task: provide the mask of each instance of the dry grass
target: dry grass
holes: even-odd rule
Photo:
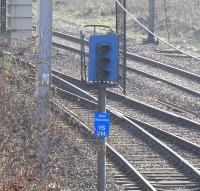
[[[189,0],[185,1],[179,0],[170,0],[166,1],[167,21],[166,21],[165,9],[164,2],[163,0],[156,0],[155,3],[156,12],[155,13],[155,32],[161,37],[167,41],[168,37],[167,26],[169,31],[169,42],[187,50],[195,51],[195,52],[199,51],[200,27],[199,21],[200,11],[200,5],[198,5],[198,0]],[[115,26],[115,1],[111,0],[102,0],[98,1],[94,0],[56,0],[54,8],[54,27],[60,29],[64,29],[69,32],[76,33],[80,30],[80,26],[87,24],[103,24],[108,25],[114,28]],[[127,8],[130,12],[132,14],[145,25],[147,26],[148,16],[148,0],[127,0]],[[127,36],[132,38],[139,42],[147,36],[146,32],[139,27],[128,15],[127,17]]]
[[[31,73],[22,69],[16,61],[15,59],[11,59],[8,57],[4,57],[0,59],[0,138],[0,190],[4,191],[9,190],[47,190],[51,188],[55,188],[68,187],[69,183],[68,182],[64,183],[65,175],[60,173],[62,166],[61,153],[65,154],[63,146],[74,145],[75,138],[71,139],[69,138],[61,143],[61,138],[65,138],[69,136],[59,123],[60,117],[59,115],[51,115],[49,124],[45,130],[48,134],[49,139],[48,152],[43,158],[38,157],[38,153],[40,149],[41,129],[40,124],[37,123],[36,117],[36,103],[33,95],[35,88],[35,82],[30,80]],[[70,170],[74,170],[73,160],[70,164],[64,164],[64,168]],[[73,147],[66,150],[69,154],[75,152]],[[41,164],[46,163],[46,168],[41,171]]]
[[[33,120],[34,116],[35,104],[31,96],[33,88],[33,84],[27,82],[28,80],[29,73],[24,71],[20,70],[16,62],[13,59],[11,65],[11,60],[7,57],[2,57],[0,63],[0,76],[1,80],[0,85],[0,105],[0,127],[1,125],[0,134],[1,155],[0,162],[0,170],[1,174],[0,185],[0,190],[19,190],[26,186],[37,179],[35,175],[35,171],[31,164],[34,164],[36,159],[34,149],[35,144],[33,139],[31,138],[30,133],[36,128],[36,124],[31,122],[35,121]]]

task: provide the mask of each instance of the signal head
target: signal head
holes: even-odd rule
[[[95,83],[102,82],[111,83],[116,82],[118,81],[119,65],[119,39],[117,35],[113,34],[109,34],[107,35],[94,35],[90,37],[89,44],[89,61],[88,80]]]
[[[97,75],[97,79],[101,81],[103,81],[107,79],[110,74],[110,72],[105,70],[98,72]]]

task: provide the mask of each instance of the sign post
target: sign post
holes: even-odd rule
[[[98,145],[97,157],[98,161],[98,191],[105,191],[106,183],[106,138],[100,136],[97,143]],[[98,111],[104,113],[106,113],[106,85],[104,84],[99,84],[99,88],[98,105]]]

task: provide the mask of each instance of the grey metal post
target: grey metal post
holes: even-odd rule
[[[106,138],[98,138],[98,150],[97,154],[98,162],[98,191],[105,191],[106,185]],[[98,111],[101,112],[105,113],[106,111],[106,85],[104,84],[99,84],[99,88],[98,103]]]
[[[148,29],[152,32],[154,33],[154,25],[155,9],[155,0],[149,0],[149,9],[148,24]],[[148,43],[154,43],[155,40],[153,35],[149,33],[148,34]]]
[[[40,0],[40,16],[39,41],[40,41],[39,46],[39,56],[38,77],[38,96],[40,109],[39,112],[39,117],[43,125],[46,121],[46,112],[45,108],[47,103],[46,103],[49,97],[50,92],[50,82],[51,70],[52,50],[52,1],[54,0]]]
[[[40,16],[39,41],[40,39],[39,46],[39,55],[38,78],[37,101],[38,99],[38,121],[41,125],[43,132],[41,136],[41,147],[38,154],[42,159],[45,154],[46,154],[48,145],[48,136],[45,130],[48,124],[48,113],[49,107],[48,109],[50,95],[51,71],[52,49],[52,12],[53,0],[40,0]]]
[[[1,0],[0,5],[0,32],[6,32],[6,0]]]
[[[120,79],[118,84],[122,89],[125,95],[126,93],[126,69],[127,71],[126,62],[126,13],[116,1],[116,32],[119,36],[120,40],[119,45],[120,52],[119,67]],[[126,0],[118,0],[121,5],[126,9],[127,6],[125,5],[127,4]]]
[[[37,1],[37,6],[36,10],[37,14],[36,19],[36,34],[39,35],[40,25],[39,23],[40,19],[40,0]]]

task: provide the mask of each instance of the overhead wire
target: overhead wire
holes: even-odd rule
[[[199,61],[200,61],[200,59],[199,58],[188,53],[177,48],[173,45],[161,39],[161,37],[160,37],[154,33],[150,31],[147,27],[137,20],[125,7],[117,0],[115,0],[116,2],[128,15],[138,24],[146,31],[151,34],[158,39],[158,40],[172,48],[182,53],[183,54],[188,56]]]

